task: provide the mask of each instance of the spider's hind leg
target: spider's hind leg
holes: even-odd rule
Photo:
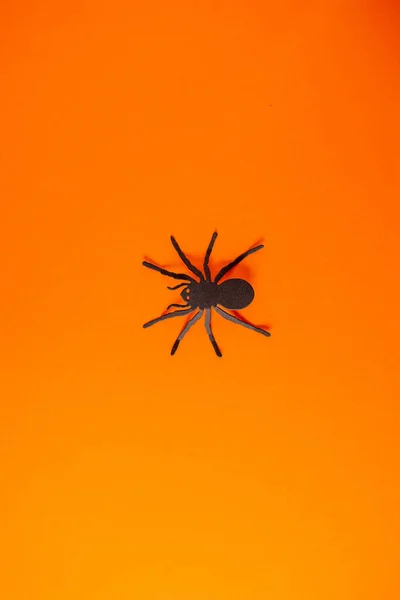
[[[242,320],[235,316],[229,313],[217,306],[213,307],[219,315],[225,319],[239,325],[261,334],[267,337],[271,336],[270,332],[266,330],[256,326],[247,321]]]

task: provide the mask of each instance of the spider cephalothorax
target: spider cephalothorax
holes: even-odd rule
[[[255,294],[253,287],[245,279],[229,279],[219,284],[220,280],[234,267],[249,255],[263,248],[263,245],[259,245],[242,254],[221,269],[214,279],[212,279],[209,264],[209,260],[217,235],[216,231],[212,237],[204,259],[204,274],[190,262],[179,246],[174,237],[171,235],[171,241],[179,256],[190,271],[198,277],[199,281],[187,274],[168,271],[146,261],[142,263],[145,267],[152,269],[172,278],[187,281],[167,289],[174,290],[182,287],[181,297],[185,304],[170,304],[168,308],[176,307],[185,309],[165,314],[144,324],[145,329],[163,320],[177,316],[185,316],[198,309],[198,311],[187,323],[176,340],[170,354],[175,354],[180,342],[189,330],[202,316],[205,310],[205,324],[208,335],[218,357],[222,356],[211,329],[211,307],[224,318],[234,323],[241,325],[266,336],[270,336],[269,332],[237,317],[225,311],[221,306],[230,310],[237,310],[247,307],[252,301]]]

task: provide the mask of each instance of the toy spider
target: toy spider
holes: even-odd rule
[[[255,293],[253,288],[246,280],[235,278],[218,283],[228,272],[245,258],[263,248],[263,245],[259,245],[240,255],[234,260],[222,268],[213,280],[210,273],[209,260],[218,232],[214,232],[206,252],[204,260],[204,274],[190,262],[179,246],[174,237],[170,238],[175,249],[187,268],[199,278],[199,282],[188,274],[171,272],[146,261],[142,261],[143,266],[175,279],[184,280],[189,283],[181,283],[168,289],[173,290],[184,287],[180,295],[187,304],[171,304],[166,308],[176,307],[185,309],[167,313],[144,324],[143,328],[147,328],[159,322],[170,318],[187,315],[199,308],[199,310],[187,323],[172,346],[171,355],[175,354],[181,341],[189,330],[202,316],[205,310],[205,325],[208,336],[218,357],[223,356],[211,330],[211,307],[223,318],[269,337],[269,332],[236,317],[216,305],[220,305],[230,310],[242,309],[248,306],[253,300]]]

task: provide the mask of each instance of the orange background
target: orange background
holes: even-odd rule
[[[399,512],[399,228],[399,12],[394,1],[341,2],[177,1],[170,2],[9,0],[1,9],[1,283],[1,522],[0,588],[3,600],[301,600],[392,600],[400,597],[398,566]],[[225,357],[217,359],[201,322],[190,331],[173,359],[168,353],[183,323],[173,319],[144,331],[141,325],[180,297],[165,288],[173,282],[140,266],[144,256],[175,269],[181,264],[168,239],[171,233],[199,265],[214,228],[219,231],[212,262],[213,271],[263,238],[266,247],[235,270],[254,284],[257,298],[242,314],[255,322],[271,326],[270,340],[214,316],[212,326]]]

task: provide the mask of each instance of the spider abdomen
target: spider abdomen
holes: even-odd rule
[[[220,284],[218,287],[218,303],[228,309],[238,310],[247,307],[253,300],[255,293],[253,288],[245,279],[228,279]]]

